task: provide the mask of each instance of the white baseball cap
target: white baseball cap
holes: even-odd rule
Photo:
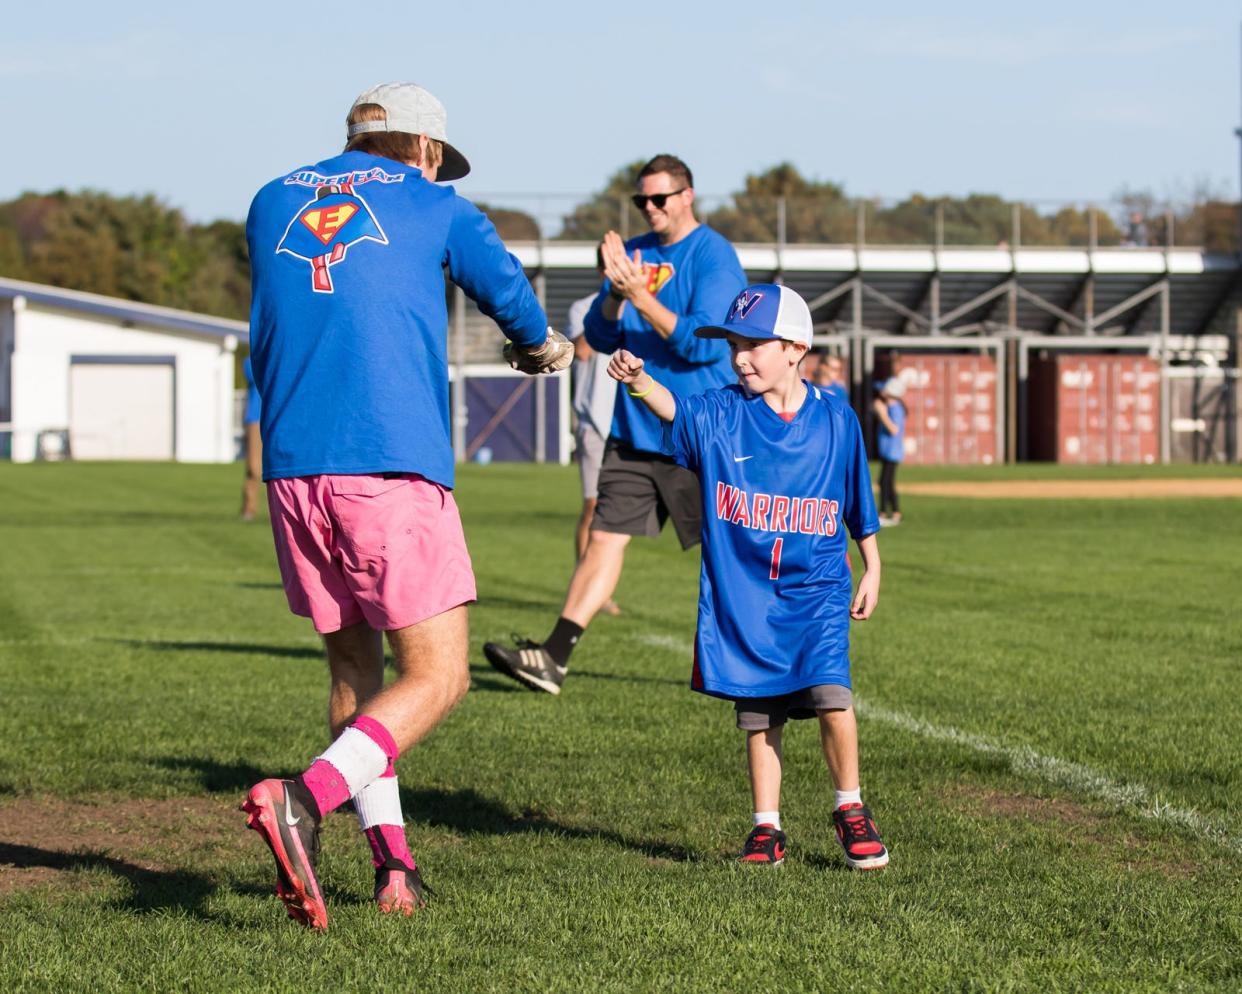
[[[462,178],[469,173],[470,167],[466,158],[447,141],[446,112],[442,103],[426,89],[413,82],[382,83],[365,91],[358,96],[351,108],[364,103],[372,103],[383,107],[386,113],[386,120],[366,121],[348,125],[347,132],[348,139],[360,134],[375,132],[400,132],[410,134],[420,134],[443,143],[443,161],[437,173],[437,180],[448,181]]]
[[[897,399],[903,397],[906,391],[906,384],[900,377],[894,376],[888,379],[881,387],[883,392]]]
[[[809,307],[800,295],[788,287],[775,284],[758,284],[747,287],[734,299],[722,324],[699,327],[694,333],[701,338],[723,338],[730,333],[753,339],[778,339],[801,343],[810,348],[813,334],[813,324]]]

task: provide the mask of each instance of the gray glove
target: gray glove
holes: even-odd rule
[[[574,344],[560,333],[549,327],[546,340],[542,345],[531,347],[518,346],[511,342],[506,342],[502,354],[512,368],[527,374],[551,373],[565,369],[572,363],[574,356]]]

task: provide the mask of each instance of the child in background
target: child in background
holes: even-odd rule
[[[698,475],[703,499],[703,551],[692,689],[734,701],[738,727],[746,733],[754,827],[743,847],[742,862],[775,865],[784,861],[787,843],[779,812],[782,728],[788,719],[818,717],[823,752],[835,786],[833,825],[849,866],[860,869],[883,868],[890,858],[860,791],[857,735],[848,659],[849,621],[868,619],[878,603],[881,567],[876,534],[879,530],[861,428],[851,408],[840,397],[800,380],[797,366],[811,343],[812,321],[806,302],[787,287],[766,284],[748,287],[734,301],[723,324],[697,328],[698,337],[727,339],[739,383],[687,398],[676,397],[645,372],[643,360],[622,349],[614,353],[608,372],[666,423],[666,447],[675,460]],[[864,569],[854,596],[846,558],[846,528],[856,540]]]
[[[879,395],[874,402],[874,411],[879,422],[877,447],[881,465],[880,490],[880,523],[885,526],[898,525],[902,521],[895,484],[896,471],[904,456],[904,435],[906,420],[906,408],[902,399],[905,392],[905,382],[894,375],[881,385]]]

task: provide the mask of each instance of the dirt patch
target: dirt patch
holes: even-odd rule
[[[1242,477],[1192,479],[996,481],[910,483],[900,486],[900,492],[919,495],[981,499],[1140,499],[1163,498],[1242,498]]]
[[[960,785],[951,792],[955,798],[981,815],[1046,825],[1054,824],[1066,830],[1067,841],[1075,841],[1112,855],[1116,861],[1128,869],[1139,870],[1154,870],[1171,879],[1185,879],[1194,877],[1200,867],[1187,859],[1168,858],[1165,850],[1123,829],[1113,817],[1102,814],[1074,801],[1062,798],[1045,799],[1022,794],[1012,794]]]
[[[72,802],[56,798],[17,799],[0,804],[0,895],[55,882],[67,874],[85,868],[100,867],[130,879],[143,874],[171,872],[242,851],[251,840],[243,833],[244,818],[236,809],[236,798],[197,797],[159,800],[110,799],[96,798]]]

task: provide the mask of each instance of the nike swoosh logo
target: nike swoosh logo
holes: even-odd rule
[[[753,456],[743,456],[739,457],[734,457],[735,463],[739,463],[753,458]]]
[[[301,821],[300,817],[291,817],[291,801],[287,785],[284,789],[286,810],[285,815],[285,823],[291,827],[295,826]]]

